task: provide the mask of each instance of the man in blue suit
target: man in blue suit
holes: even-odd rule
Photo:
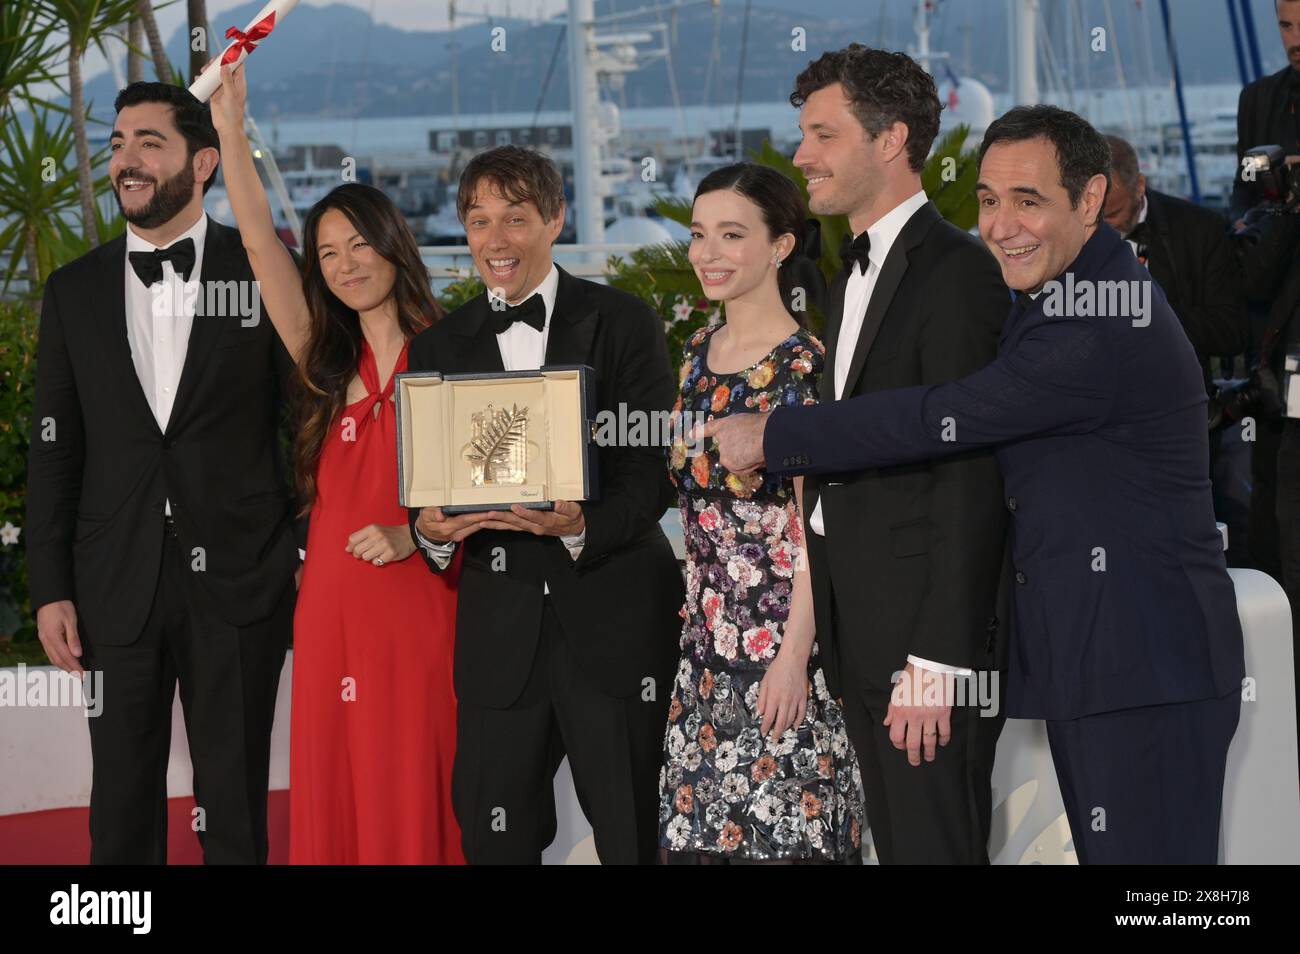
[[[1120,236],[1100,219],[1110,171],[1108,144],[1084,119],[1054,106],[1017,107],[990,125],[980,149],[979,229],[1016,296],[993,363],[953,383],[876,392],[852,399],[711,421],[702,432],[719,440],[723,466],[742,472],[762,465],[779,474],[848,474],[995,446],[1004,479],[1016,580],[1006,708],[1010,717],[1044,719],[1080,863],[1216,863],[1226,754],[1238,721],[1244,658],[1241,629],[1212,510],[1202,375],[1192,347],[1160,290]]]

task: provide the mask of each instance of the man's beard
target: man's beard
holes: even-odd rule
[[[129,170],[118,176],[117,181],[114,185],[114,194],[123,216],[127,222],[140,228],[154,229],[169,221],[181,212],[192,199],[195,180],[192,166],[187,162],[182,170],[168,179],[160,182],[148,176],[135,175],[136,170]],[[154,190],[153,197],[144,207],[129,212],[122,203],[120,182],[126,178],[140,178],[152,180]]]

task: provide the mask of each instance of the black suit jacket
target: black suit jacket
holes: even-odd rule
[[[1005,578],[1006,518],[998,469],[991,451],[978,451],[950,459],[806,478],[804,516],[810,516],[820,496],[826,537],[808,532],[819,644],[832,685],[842,678],[864,679],[876,689],[886,689],[892,673],[905,667],[909,653],[936,662],[979,669],[998,665],[1007,641],[996,636],[1008,614],[998,612],[999,580]],[[1011,302],[997,265],[979,240],[944,221],[931,202],[911,216],[891,248],[873,290],[844,387],[844,398],[892,388],[951,381],[988,363],[996,354],[998,336]],[[831,288],[821,400],[831,400],[846,284],[842,273]],[[866,672],[842,672],[843,640],[853,640],[852,656],[865,665]],[[840,625],[829,641],[832,592]]]
[[[621,697],[644,691],[644,679],[654,678],[656,698],[665,699],[677,653],[684,588],[677,562],[658,522],[675,498],[662,447],[601,447],[598,454],[599,500],[582,502],[587,533],[580,557],[574,562],[559,537],[495,530],[479,530],[460,544],[464,551],[459,587],[454,675],[458,699],[496,709],[515,702],[527,682],[541,629],[544,583],[571,649],[589,675],[611,695]],[[598,411],[670,411],[676,395],[661,322],[644,302],[615,289],[578,279],[561,270],[547,343],[545,364],[586,364],[595,370]],[[449,373],[505,371],[496,337],[487,319],[491,308],[483,293],[414,338],[408,351],[408,369]],[[420,552],[432,571],[440,570],[421,547]],[[410,510],[412,533],[420,510]]]
[[[128,645],[138,637],[152,603],[162,554],[164,501],[170,499],[181,547],[191,566],[192,598],[233,625],[243,625],[268,617],[291,582],[297,563],[289,495],[278,438],[283,395],[293,364],[263,308],[255,325],[239,317],[195,316],[174,406],[165,432],[159,428],[133,365],[127,334],[125,306],[126,236],[121,236],[52,273],[46,285],[41,320],[27,488],[27,548],[32,608],[54,601],[74,599],[83,635],[106,645]],[[200,281],[250,281],[254,278],[237,231],[208,220]]]
[[[1250,344],[1250,325],[1240,281],[1239,270],[1227,235],[1227,223],[1218,213],[1148,188],[1146,192],[1147,204],[1148,252],[1147,269],[1160,285],[1191,342],[1201,365],[1208,395],[1214,392],[1209,362],[1211,356],[1230,357],[1247,352]]]

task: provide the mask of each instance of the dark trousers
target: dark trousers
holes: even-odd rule
[[[1251,493],[1247,537],[1248,555],[1252,566],[1282,581],[1279,551],[1280,533],[1278,524],[1277,509],[1283,495],[1294,488],[1279,488],[1279,450],[1285,423],[1280,419],[1257,417],[1256,422],[1256,435],[1251,447]]]
[[[1300,674],[1300,420],[1287,418],[1283,423],[1276,460],[1277,493],[1276,498],[1276,513],[1281,581],[1291,606],[1293,649],[1293,662],[1296,672]],[[1297,706],[1297,727],[1300,732],[1300,702]]]
[[[1220,698],[1129,709],[1046,723],[1049,742],[1079,864],[1217,864],[1220,824],[1227,752],[1240,717],[1240,693],[1236,690]]]
[[[884,725],[890,698],[887,673],[870,678],[855,674],[852,637],[836,619],[836,644],[841,654],[841,677],[846,727],[859,762],[872,841],[881,864],[987,864],[992,808],[991,778],[997,741],[1006,719],[999,705],[995,715],[982,717],[973,697],[951,711],[951,740],[947,746],[937,747],[935,760],[912,767],[904,750],[895,749],[889,738],[890,727]]]
[[[462,834],[463,851],[469,864],[537,864],[556,831],[553,780],[561,760],[567,755],[581,808],[593,828],[597,852],[603,864],[651,864],[657,857],[658,776],[669,700],[666,681],[657,687],[654,700],[610,697],[577,665],[548,597],[544,602],[539,643],[529,680],[520,698],[508,708],[494,709],[458,702],[457,748],[452,779],[453,806]]]
[[[192,816],[206,863],[264,864],[268,853],[267,806],[270,742],[277,690],[292,627],[295,590],[290,580],[275,614],[251,626],[237,627],[193,606],[184,583],[191,565],[169,525],[158,527],[164,538],[162,564],[151,609],[140,637],[127,646],[97,645],[93,630],[83,632],[83,667],[102,672],[103,713],[89,720],[93,765],[90,817],[92,864],[165,864],[167,852],[167,772],[170,748],[173,702],[178,681],[192,763],[195,800],[201,811]]]

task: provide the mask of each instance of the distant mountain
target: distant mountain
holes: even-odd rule
[[[409,31],[374,22],[358,7],[336,4],[324,7],[301,7],[250,61],[250,98],[255,117],[265,118],[273,103],[281,116],[330,118],[452,114],[454,62],[458,105],[462,113],[566,108],[568,101],[567,49],[556,22],[535,25],[515,18],[468,26],[453,32]],[[692,6],[668,20],[676,85],[683,105],[734,103],[742,45],[745,36],[743,100],[775,101],[787,98],[793,78],[812,57],[853,40],[892,49],[913,47],[912,0],[799,0],[795,13],[789,0],[755,0],[746,32],[741,0],[726,0],[718,10]],[[1041,88],[1117,86],[1121,73],[1129,86],[1164,85],[1170,80],[1157,4],[1147,2],[1145,28],[1136,2],[1042,0],[1043,33],[1052,38],[1052,59],[1040,56]],[[950,53],[948,64],[934,67],[977,78],[996,92],[1006,89],[1007,37],[1004,0],[938,0],[930,47]],[[1184,82],[1192,84],[1235,82],[1239,77],[1223,0],[1178,0],[1174,28]],[[629,75],[616,101],[627,107],[675,105],[666,61]],[[1285,65],[1269,0],[1253,0],[1265,71]],[[116,86],[110,72],[88,83],[87,97],[100,118],[109,119]],[[218,39],[229,25],[244,26],[263,4],[254,0],[215,16],[211,25]],[[188,34],[179,27],[166,44],[174,64],[186,63]],[[1095,27],[1106,28],[1107,51],[1092,53],[1086,43]],[[505,27],[506,51],[492,52],[492,28]],[[805,31],[807,50],[793,52],[790,39],[797,28]]]

